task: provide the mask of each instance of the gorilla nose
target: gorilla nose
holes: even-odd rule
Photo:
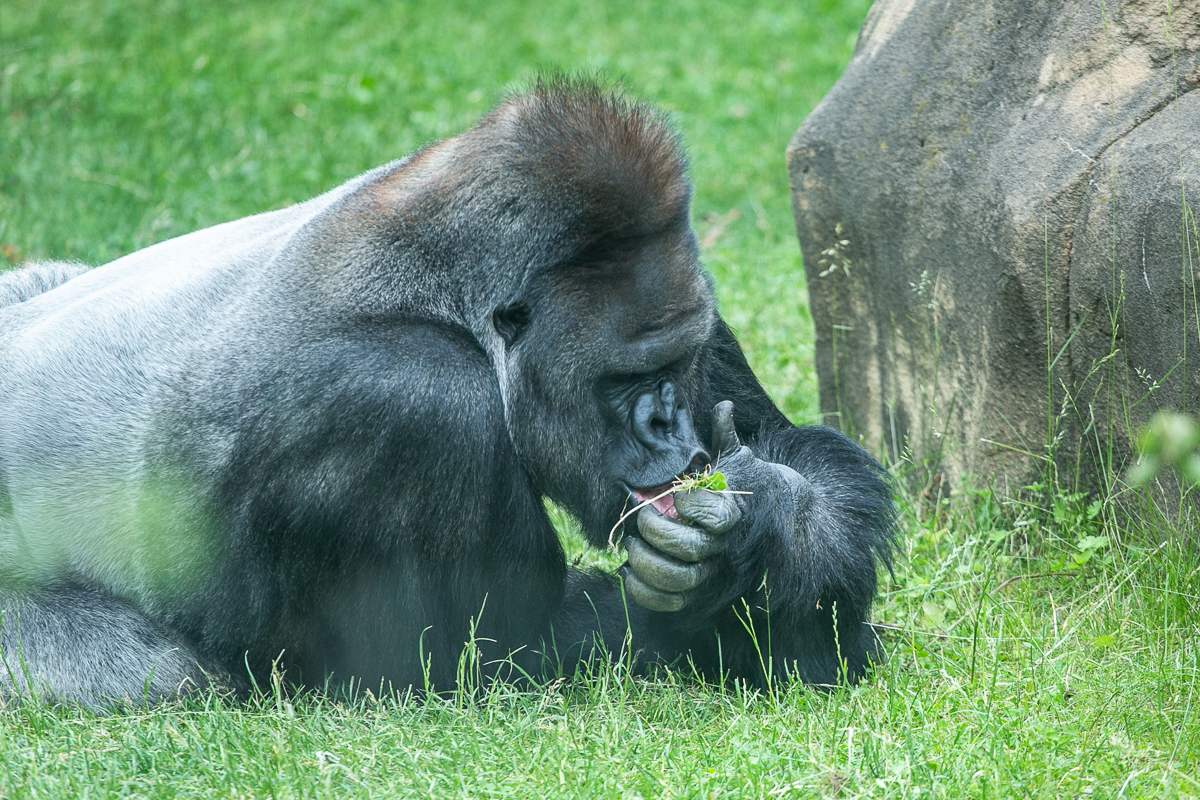
[[[678,438],[682,421],[686,427],[690,427],[686,407],[681,408],[677,403],[675,386],[669,381],[663,381],[655,390],[645,392],[638,397],[633,410],[632,423],[634,436],[644,446],[653,452],[658,452],[668,449],[675,449],[673,439]]]
[[[681,394],[672,381],[662,381],[656,390],[642,394],[635,404],[632,417],[633,434],[639,443],[660,459],[677,465],[673,474],[682,473],[697,461],[701,464],[707,463],[708,455],[700,444],[693,426],[689,409],[682,401]]]
[[[697,468],[701,468],[709,462],[709,456],[700,443],[692,423],[690,413],[686,406],[676,410],[676,427],[674,439],[680,452],[686,455],[686,465],[681,472]]]

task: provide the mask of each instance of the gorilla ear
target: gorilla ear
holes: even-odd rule
[[[508,346],[512,346],[530,322],[531,314],[529,307],[523,302],[518,301],[499,308],[493,313],[493,324],[497,331],[503,338]]]

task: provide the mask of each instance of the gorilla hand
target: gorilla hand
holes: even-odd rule
[[[718,571],[716,559],[723,557],[728,543],[723,535],[741,520],[744,513],[796,521],[808,510],[814,497],[810,482],[786,465],[760,460],[749,447],[741,445],[734,426],[732,401],[722,401],[713,410],[713,446],[719,453],[717,468],[725,475],[730,490],[749,494],[725,494],[699,489],[674,494],[674,502],[680,521],[666,516],[650,505],[639,512],[638,526],[641,537],[626,540],[628,560],[624,576],[626,591],[640,606],[657,611],[679,611],[696,595],[695,590]],[[749,592],[753,587],[745,586],[738,589]]]
[[[714,573],[713,558],[723,552],[725,547],[722,535],[741,519],[741,510],[730,496],[702,489],[677,492],[673,498],[678,520],[661,513],[651,505],[638,512],[638,528],[641,538],[626,539],[628,561],[624,576],[626,591],[641,606],[654,611],[678,611],[687,604],[690,593]]]
[[[741,510],[756,518],[766,515],[785,519],[796,525],[810,508],[814,499],[813,487],[809,480],[787,465],[763,460],[757,457],[750,448],[740,443],[733,420],[733,402],[726,400],[717,404],[713,411],[713,444],[718,453],[717,469],[725,476],[729,489],[749,494],[734,495]]]

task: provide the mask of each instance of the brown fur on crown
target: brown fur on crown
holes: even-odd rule
[[[539,77],[530,91],[509,96],[466,136],[476,138],[509,169],[538,183],[555,187],[555,195],[582,203],[593,228],[607,236],[637,236],[655,231],[686,214],[691,194],[686,175],[688,165],[680,139],[663,116],[644,104],[628,100],[616,90],[598,82],[561,77]]]

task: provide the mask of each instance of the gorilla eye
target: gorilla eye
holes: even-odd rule
[[[517,339],[530,322],[531,314],[529,307],[521,301],[498,309],[493,313],[493,324],[497,331],[504,339],[508,346],[512,346]]]

